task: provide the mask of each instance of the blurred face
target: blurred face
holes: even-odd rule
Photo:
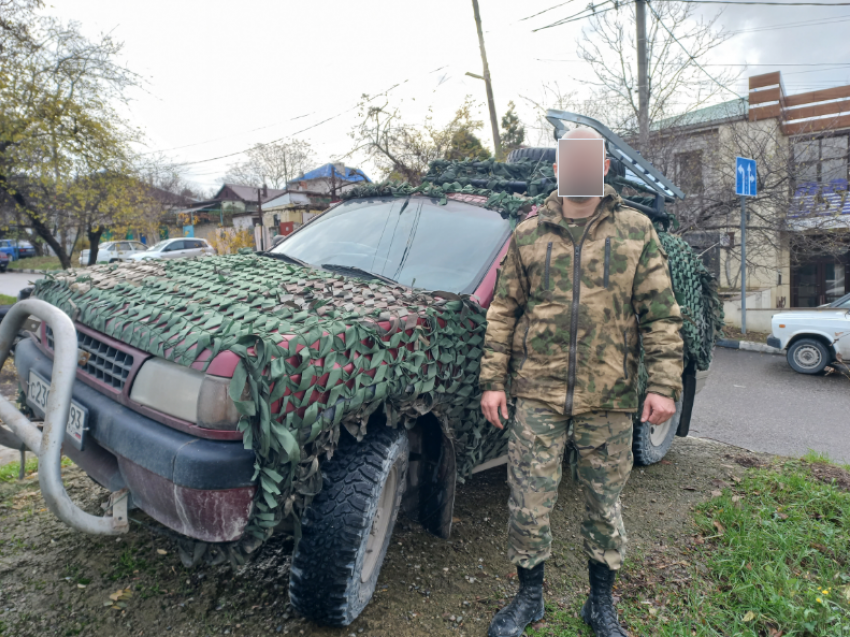
[[[603,181],[610,162],[605,157],[604,141],[589,131],[577,130],[558,141],[557,160],[554,169],[558,183],[558,196],[566,198],[577,203],[583,203],[592,198],[603,196],[604,185]]]

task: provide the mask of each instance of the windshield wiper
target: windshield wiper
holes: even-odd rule
[[[311,265],[301,260],[281,252],[261,251],[256,253],[258,254],[267,257],[288,262],[304,267],[309,267]]]
[[[354,273],[366,276],[394,285],[398,284],[398,282],[388,277],[370,272],[356,266],[326,263],[321,265],[322,268],[327,270],[338,271],[343,274]]]

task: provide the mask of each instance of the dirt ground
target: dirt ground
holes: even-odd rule
[[[260,550],[256,560],[234,573],[229,566],[183,568],[172,540],[155,532],[156,525],[138,511],[132,512],[131,533],[117,538],[83,536],[62,525],[45,509],[36,477],[0,485],[0,635],[16,637],[66,635],[108,636],[119,635],[309,635],[322,637],[484,635],[491,615],[515,590],[514,570],[506,559],[507,486],[504,466],[476,475],[458,490],[452,539],[446,542],[426,534],[416,522],[400,517],[373,601],[351,626],[341,629],[318,626],[294,616],[286,600],[290,542],[275,539]],[[663,463],[635,470],[623,496],[625,521],[631,539],[629,568],[624,570],[624,588],[642,577],[640,565],[661,555],[668,564],[692,542],[695,529],[689,515],[692,507],[743,473],[738,450],[701,440],[678,439]],[[586,593],[586,563],[579,534],[581,509],[576,489],[566,473],[552,522],[555,539],[553,557],[547,565],[547,600],[551,607],[570,607],[573,599]],[[106,493],[75,468],[65,470],[67,489],[89,512],[96,512]],[[539,634],[548,634],[544,623]]]

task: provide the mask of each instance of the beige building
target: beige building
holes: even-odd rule
[[[707,265],[717,277],[725,302],[728,325],[740,326],[741,242],[741,203],[735,192],[735,157],[756,159],[758,195],[747,199],[747,325],[750,330],[770,331],[770,318],[778,308],[811,307],[828,303],[850,292],[850,203],[847,199],[850,141],[850,85],[794,95],[786,95],[779,72],[750,77],[749,96],[659,122],[653,128],[649,154],[688,196],[675,210],[683,237],[701,253]]]

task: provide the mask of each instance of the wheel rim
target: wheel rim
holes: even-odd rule
[[[361,574],[361,582],[369,581],[377,565],[389,527],[395,505],[395,500],[398,484],[398,470],[395,464],[390,471],[379,498],[378,505],[367,542],[365,558]]]
[[[650,440],[653,446],[661,446],[665,441],[672,425],[672,423],[675,417],[673,417],[658,425],[651,425],[650,432]]]
[[[795,362],[801,367],[807,369],[815,369],[822,363],[822,354],[816,347],[809,345],[804,345],[797,349],[794,355]]]

